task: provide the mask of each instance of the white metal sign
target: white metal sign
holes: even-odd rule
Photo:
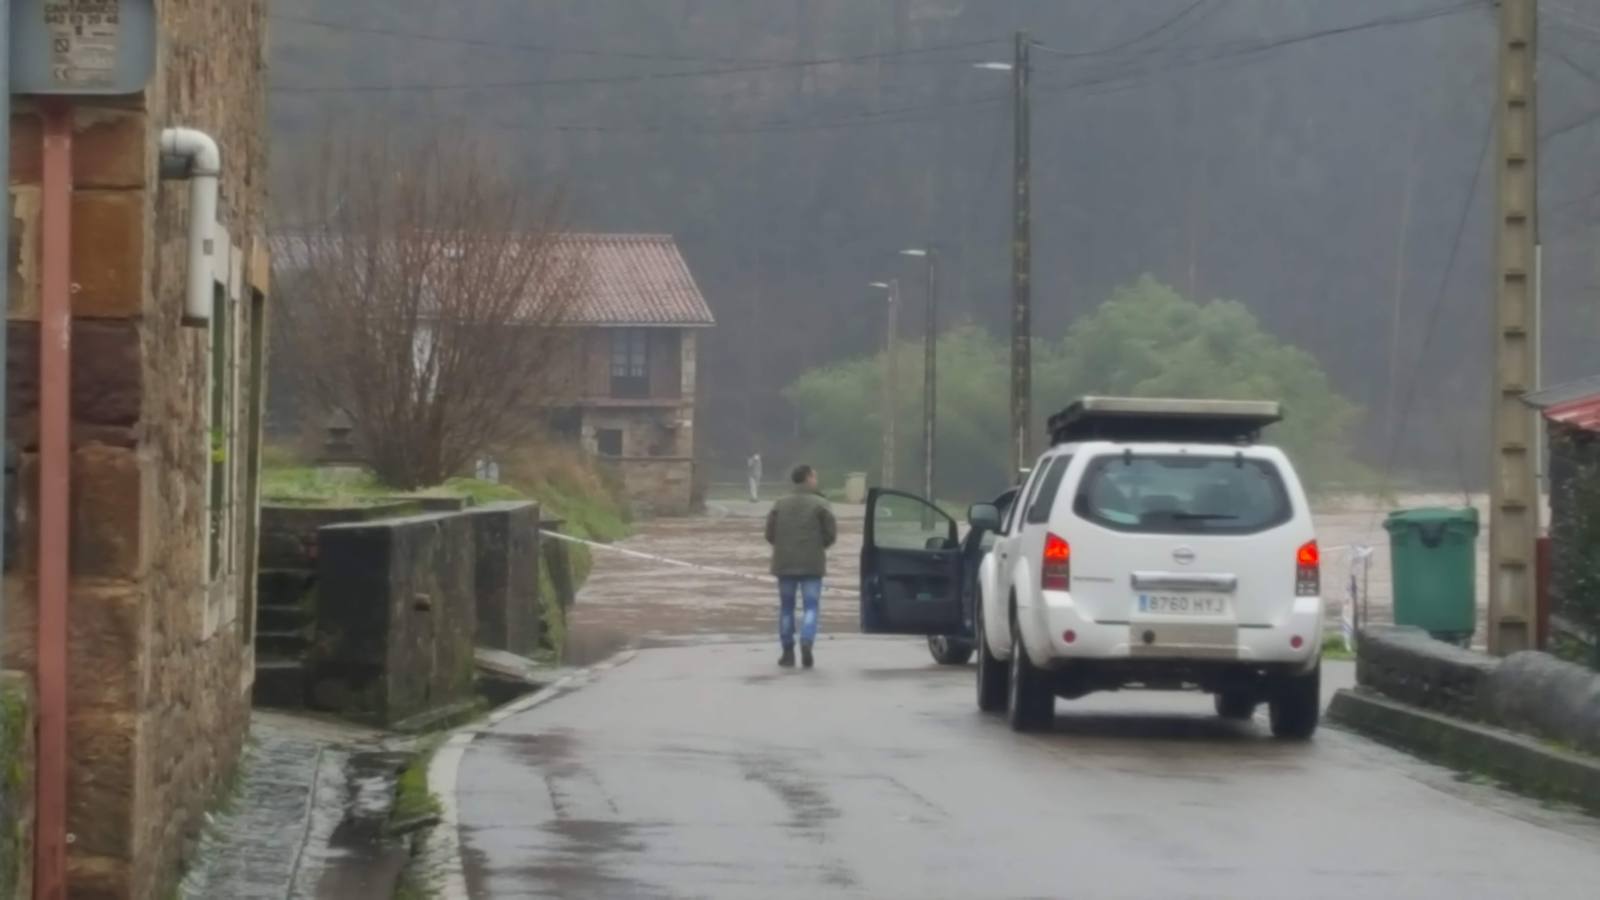
[[[11,67],[13,92],[47,94],[105,94],[134,93],[142,89],[153,69],[156,38],[153,0],[10,0],[10,12],[13,37]]]
[[[45,0],[45,22],[50,42],[50,63],[55,82],[68,87],[103,88],[111,84],[114,79],[121,36],[121,0]]]

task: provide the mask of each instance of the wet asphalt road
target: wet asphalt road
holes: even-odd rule
[[[935,668],[917,642],[845,637],[821,644],[817,671],[779,671],[767,643],[722,643],[646,650],[549,702],[505,721],[471,745],[461,768],[458,794],[469,885],[478,898],[917,898],[1132,897],[1593,898],[1600,895],[1600,827],[1593,821],[1475,784],[1348,734],[1325,728],[1311,744],[1276,743],[1260,722],[1230,725],[1212,716],[1206,696],[1126,693],[1059,703],[1053,733],[1020,737],[974,709],[971,668]],[[1347,663],[1329,679],[1348,679]]]
[[[1325,728],[1309,746],[1274,743],[1261,723],[1234,725],[1216,719],[1205,696],[1127,693],[1059,703],[1053,734],[1023,738],[975,710],[971,668],[936,668],[920,642],[853,637],[861,509],[845,507],[824,611],[818,670],[785,673],[774,666],[774,600],[769,586],[603,552],[574,612],[568,662],[587,666],[629,645],[655,647],[490,730],[469,746],[459,772],[457,797],[469,887],[476,898],[907,898],[1350,898],[1600,898],[1600,823],[1469,782],[1349,734]],[[707,518],[649,522],[627,545],[634,550],[754,574],[764,572],[767,550],[759,534],[765,504],[717,503]],[[1319,513],[1319,534],[1329,546],[1373,541],[1380,518],[1358,504]],[[1328,665],[1326,691],[1352,680],[1349,663]]]

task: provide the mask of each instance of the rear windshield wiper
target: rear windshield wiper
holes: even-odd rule
[[[1180,513],[1172,514],[1172,518],[1178,521],[1212,521],[1235,520],[1240,517],[1236,515],[1208,513]]]

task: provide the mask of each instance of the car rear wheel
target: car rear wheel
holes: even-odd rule
[[[980,711],[992,713],[1003,711],[1007,708],[1009,685],[1009,673],[1007,663],[998,659],[990,651],[983,620],[981,609],[975,620],[977,663],[977,700]]]
[[[941,665],[950,666],[964,666],[973,658],[974,648],[971,641],[943,636],[928,636],[928,645],[930,653],[935,661]]]
[[[1029,659],[1021,638],[1020,629],[1013,623],[1007,711],[1009,724],[1014,732],[1032,732],[1048,728],[1053,719],[1055,697],[1050,685],[1048,673],[1034,666]]]
[[[1214,699],[1216,712],[1219,717],[1226,719],[1238,721],[1246,721],[1252,718],[1259,703],[1254,695],[1237,691],[1224,691],[1216,694]]]
[[[1269,703],[1270,717],[1272,732],[1276,737],[1288,740],[1307,740],[1313,735],[1318,725],[1321,703],[1320,678],[1320,662],[1307,674],[1284,678],[1277,686]]]

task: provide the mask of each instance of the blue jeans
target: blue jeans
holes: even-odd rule
[[[780,606],[780,639],[783,647],[792,647],[794,643],[795,627],[796,593],[800,592],[803,602],[800,641],[807,645],[814,643],[817,634],[822,578],[779,577]]]

